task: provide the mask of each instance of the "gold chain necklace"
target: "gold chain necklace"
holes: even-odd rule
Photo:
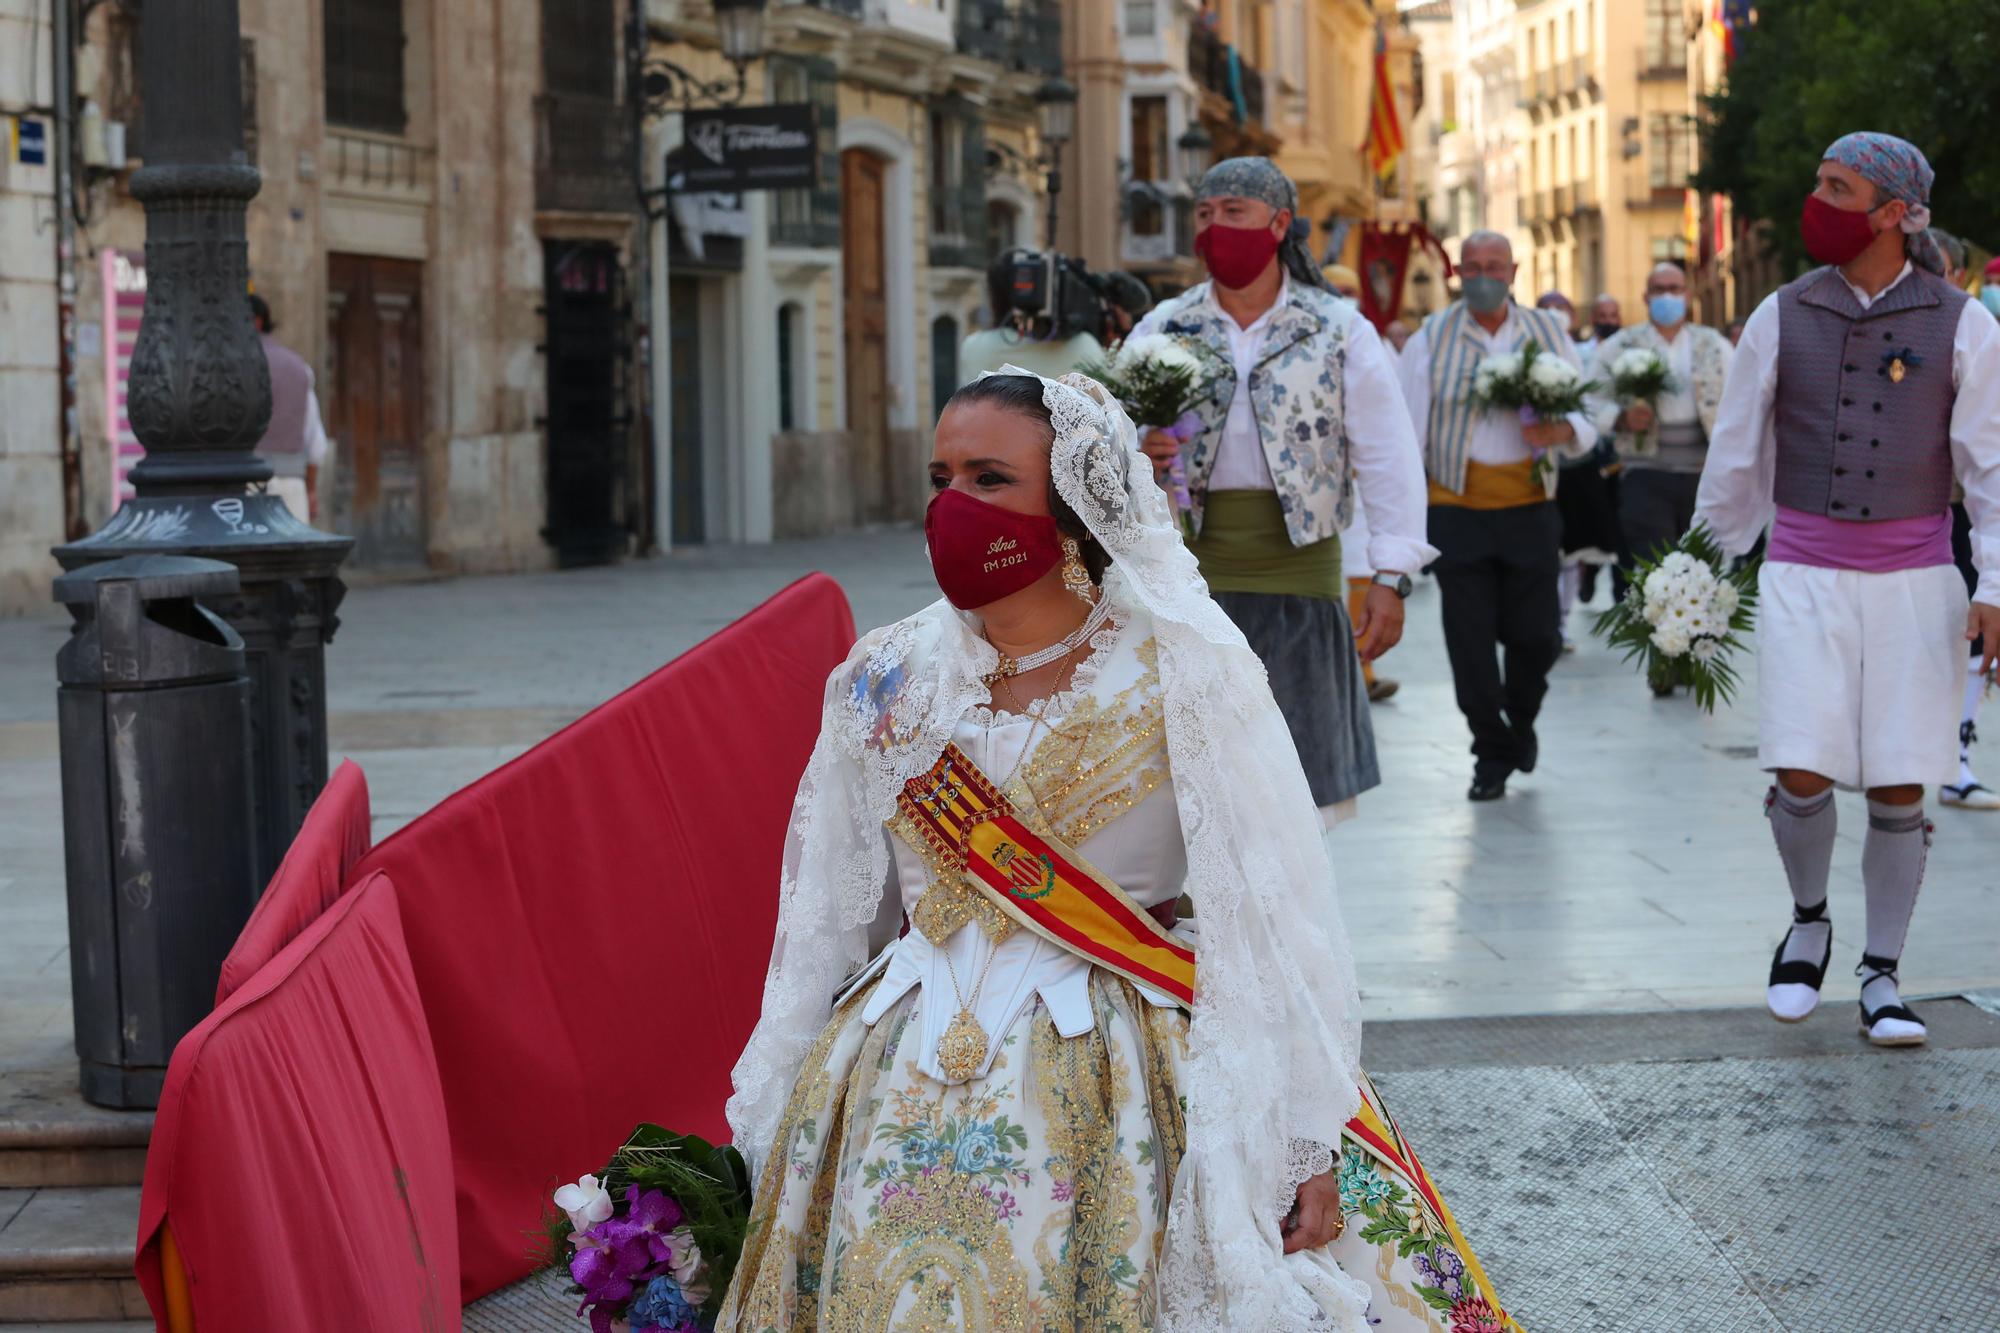
[[[940,1038],[936,1048],[939,1069],[952,1084],[971,1080],[984,1064],[990,1048],[990,1038],[978,1022],[974,1009],[999,948],[993,945],[969,998],[963,993],[947,943],[942,949],[958,1010]],[[1030,715],[1031,726],[1023,747],[1005,781],[1000,784],[1002,791],[1019,774],[1045,718],[1047,699],[1041,713],[1030,713],[1022,706],[1007,675],[998,677],[998,684],[1005,689],[1016,715]],[[1059,656],[1055,680],[1059,687],[1070,659],[1083,644],[1080,640]],[[990,738],[992,724],[985,728]]]

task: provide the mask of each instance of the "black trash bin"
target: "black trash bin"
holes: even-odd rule
[[[225,562],[149,554],[93,565],[58,578],[54,592],[76,621],[57,658],[64,825],[75,1030],[83,1096],[97,1105],[120,1108],[156,1107],[170,1054],[178,1040],[210,1011],[222,962],[256,901],[249,742],[250,692],[241,637],[196,599],[238,590],[238,570]]]

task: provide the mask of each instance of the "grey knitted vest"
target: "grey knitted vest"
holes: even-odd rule
[[[1780,506],[1855,522],[1915,518],[1941,513],[1950,501],[1953,474],[1948,430],[1956,394],[1952,382],[1952,348],[1966,294],[1918,268],[1864,310],[1834,268],[1821,268],[1780,289],[1780,339],[1775,409],[1777,449],[1774,499]],[[1892,375],[1898,358],[1903,368],[1900,383]]]

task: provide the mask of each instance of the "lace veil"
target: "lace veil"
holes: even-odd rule
[[[1172,1196],[1159,1273],[1160,1328],[1358,1329],[1367,1296],[1323,1251],[1283,1256],[1279,1225],[1300,1182],[1333,1166],[1343,1124],[1358,1110],[1359,1001],[1318,814],[1262,665],[1208,593],[1122,408],[1092,379],[1041,380],[1054,427],[1054,486],[1111,557],[1104,593],[1149,619],[1159,654],[1168,747],[1199,931],[1196,1001],[1186,1064],[1187,1146]],[[827,685],[821,734],[799,789],[784,858],[777,931],[760,1020],[736,1067],[728,1114],[736,1142],[759,1174],[793,1081],[841,982],[865,961],[866,937],[889,877],[888,819],[903,783],[932,765],[960,719],[988,693],[981,677],[998,663],[974,622],[942,601],[865,637]]]

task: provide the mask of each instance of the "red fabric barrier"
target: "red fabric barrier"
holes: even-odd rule
[[[825,680],[855,640],[851,612],[833,580],[814,574],[539,746],[449,799],[377,847],[359,871],[386,870],[395,881],[412,962],[435,1047],[450,1125],[465,1300],[472,1300],[529,1272],[533,1230],[557,1184],[597,1167],[641,1119],[721,1139],[729,1071],[756,1019],[775,920],[775,889],[791,800],[816,736]]]
[[[336,1329],[366,1333],[459,1330],[459,1267],[445,1110],[393,887],[386,876],[373,874],[329,908],[178,1044],[171,1063],[147,1157],[135,1270],[161,1328],[166,1310],[161,1267],[162,1224],[170,1223],[188,1276],[198,1333],[266,1333],[278,1329]]]
[[[343,761],[309,810],[297,835],[222,966],[215,1003],[219,1006],[338,898],[349,881],[351,871],[371,847],[371,829],[368,790],[362,770],[350,761]]]

